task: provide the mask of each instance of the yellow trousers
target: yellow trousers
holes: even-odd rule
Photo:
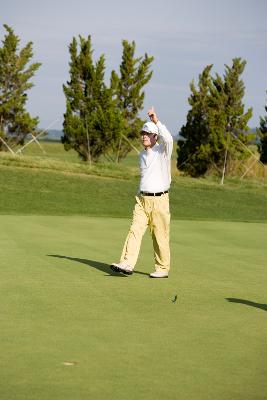
[[[169,198],[168,193],[159,196],[136,196],[136,202],[133,213],[133,218],[129,232],[124,245],[121,257],[120,262],[126,263],[134,268],[138,258],[142,239],[147,227],[149,226],[153,242],[155,265],[155,271],[169,271],[170,267],[169,229],[170,225]]]

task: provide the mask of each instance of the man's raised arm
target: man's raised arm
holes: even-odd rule
[[[166,155],[170,158],[171,158],[173,147],[173,138],[171,134],[168,130],[165,125],[164,125],[160,122],[154,109],[154,107],[151,107],[148,111],[148,115],[151,121],[152,122],[153,122],[157,125],[160,139],[162,139],[163,144],[164,144]]]

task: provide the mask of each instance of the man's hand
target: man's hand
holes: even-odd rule
[[[153,105],[148,111],[148,115],[151,121],[155,123],[155,125],[158,121],[158,119],[155,111]]]

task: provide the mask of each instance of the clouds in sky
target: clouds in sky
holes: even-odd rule
[[[213,72],[223,73],[225,64],[231,65],[232,58],[239,57],[246,59],[247,64],[243,77],[246,87],[245,104],[246,108],[253,106],[254,114],[249,125],[254,126],[259,125],[259,116],[265,113],[267,82],[267,54],[266,47],[267,31],[266,26],[267,4],[266,0],[186,0],[166,0],[162,2],[138,0],[132,1],[124,0],[95,0],[57,1],[47,0],[43,2],[31,0],[10,0],[1,6],[1,24],[6,23],[12,27],[21,39],[21,44],[25,45],[29,40],[34,42],[34,60],[42,62],[42,66],[34,78],[35,86],[29,94],[28,108],[31,113],[40,117],[40,127],[47,127],[51,122],[56,121],[54,128],[61,128],[65,106],[62,84],[68,79],[68,65],[69,59],[68,46],[74,36],[92,36],[95,59],[104,53],[106,58],[106,78],[108,82],[112,68],[118,70],[121,59],[122,48],[121,43],[122,39],[135,40],[138,56],[147,53],[155,57],[152,67],[154,74],[146,88],[145,108],[141,116],[145,116],[145,109],[153,104],[157,108],[161,118],[175,134],[186,120],[186,115],[188,110],[189,82],[193,79],[197,80],[199,75],[207,64],[213,64]],[[2,39],[5,31],[1,25],[0,30]]]

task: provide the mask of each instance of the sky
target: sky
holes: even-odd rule
[[[253,107],[253,116],[249,122],[250,127],[259,126],[259,117],[266,115],[265,108],[267,104],[267,30],[266,22],[267,0],[131,0],[48,0],[44,1],[32,0],[1,0],[0,37],[2,41],[6,32],[2,24],[10,25],[21,40],[20,46],[24,47],[29,41],[33,42],[34,61],[43,63],[32,80],[34,87],[29,91],[27,109],[32,117],[39,116],[39,129],[62,129],[63,115],[65,111],[65,98],[61,87],[69,78],[69,55],[68,46],[74,37],[91,35],[93,44],[95,61],[104,53],[106,61],[106,83],[109,83],[111,70],[119,71],[122,53],[122,39],[136,42],[136,56],[142,56],[146,53],[155,58],[152,64],[153,76],[145,88],[144,108],[139,115],[145,119],[148,107],[154,106],[160,119],[169,129],[173,135],[177,135],[181,127],[186,121],[187,113],[189,109],[188,98],[190,94],[189,84],[193,80],[197,83],[199,75],[208,64],[213,64],[212,74],[224,74],[225,65],[231,66],[233,58],[240,57],[247,62],[242,78],[246,88],[244,99],[245,109]]]

